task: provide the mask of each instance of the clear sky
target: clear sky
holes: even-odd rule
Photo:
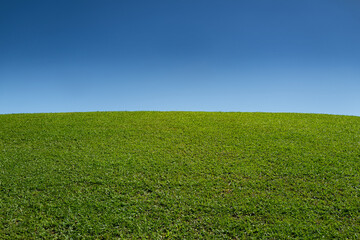
[[[360,0],[179,0],[175,1],[165,0],[61,0],[0,0],[0,113],[12,113],[147,110],[182,111],[298,112],[360,115]]]

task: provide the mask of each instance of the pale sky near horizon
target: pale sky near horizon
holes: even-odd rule
[[[252,112],[294,112],[339,114],[360,116],[360,2],[355,0],[280,0],[268,1],[200,0],[164,1],[126,0],[122,1],[66,0],[62,1],[34,0],[2,0],[0,4],[0,114],[12,113],[151,110],[166,111],[229,111]]]

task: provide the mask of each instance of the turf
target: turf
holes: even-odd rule
[[[192,112],[97,112],[93,113],[21,114],[0,115],[0,239],[7,239],[137,239],[141,238],[160,239],[289,239],[293,238],[308,239],[330,238],[345,239],[359,239],[360,233],[360,117],[312,114],[268,113],[214,113]]]

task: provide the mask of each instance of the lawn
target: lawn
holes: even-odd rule
[[[94,112],[90,113],[17,114],[0,115],[0,239],[137,239],[141,238],[160,239],[194,239],[198,238],[215,239],[317,239],[321,238],[360,239],[360,117],[314,114],[272,113],[148,112]]]

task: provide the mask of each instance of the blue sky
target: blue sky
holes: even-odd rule
[[[25,1],[15,0],[0,1],[0,113],[13,113],[144,110],[183,111],[297,112],[360,115],[360,2],[356,0],[255,0],[240,1],[189,0],[167,1],[127,0],[120,1],[102,0]]]

